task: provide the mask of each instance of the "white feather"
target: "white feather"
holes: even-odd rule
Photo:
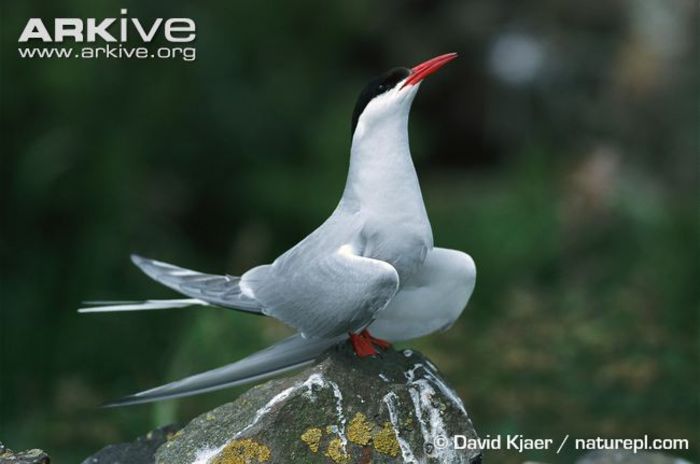
[[[131,311],[154,310],[176,308],[181,308],[196,305],[208,306],[209,304],[204,301],[196,299],[162,299],[160,300],[148,300],[139,302],[131,301],[117,302],[119,301],[99,302],[86,302],[86,304],[96,304],[96,306],[81,308],[77,310],[80,313],[93,313],[112,312]]]

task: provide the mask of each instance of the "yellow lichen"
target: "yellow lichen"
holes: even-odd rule
[[[400,448],[395,432],[392,426],[389,422],[385,422],[382,429],[377,432],[373,437],[374,447],[378,452],[394,457],[399,456]]]
[[[308,445],[310,450],[314,453],[318,452],[322,435],[322,429],[313,427],[307,429],[300,437],[302,441]]]
[[[334,438],[329,442],[327,451],[326,451],[325,455],[338,464],[344,464],[348,463],[349,458],[347,452],[343,448],[342,441],[338,438]]]
[[[242,439],[238,440],[234,440],[227,444],[217,456],[212,460],[212,464],[257,464],[269,461],[271,454],[269,448],[265,445],[250,439]]]
[[[349,423],[347,435],[349,440],[352,442],[365,447],[372,439],[372,431],[374,424],[368,421],[365,415],[358,412]]]

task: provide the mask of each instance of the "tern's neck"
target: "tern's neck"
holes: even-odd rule
[[[399,205],[406,207],[416,203],[423,207],[421,194],[414,166],[410,154],[408,136],[408,110],[391,118],[386,118],[369,125],[359,124],[353,136],[349,170],[347,182],[342,200],[360,204],[363,207],[395,207]]]

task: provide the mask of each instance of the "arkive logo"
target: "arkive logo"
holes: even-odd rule
[[[19,47],[18,51],[21,58],[134,58],[138,59],[159,58],[180,58],[185,61],[193,61],[196,57],[196,48],[173,45],[163,46],[151,50],[146,46],[127,47],[127,43],[139,42],[150,45],[154,40],[163,41],[169,44],[184,44],[193,42],[196,38],[196,22],[190,18],[156,18],[151,21],[144,21],[134,17],[127,17],[128,9],[120,9],[121,17],[99,18],[54,18],[50,23],[35,17],[28,20],[19,37],[18,42],[26,45],[40,43],[42,47]],[[48,47],[47,43],[58,44],[81,44],[83,47]],[[98,42],[105,46],[95,46]]]

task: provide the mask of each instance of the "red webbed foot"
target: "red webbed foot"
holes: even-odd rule
[[[380,348],[385,350],[390,348],[393,345],[389,341],[372,336],[367,329],[366,329],[359,333],[371,342],[371,344],[375,345]]]
[[[349,335],[351,344],[355,352],[358,357],[364,357],[373,356],[378,354],[373,345],[371,341],[361,333],[359,334],[350,333]]]

